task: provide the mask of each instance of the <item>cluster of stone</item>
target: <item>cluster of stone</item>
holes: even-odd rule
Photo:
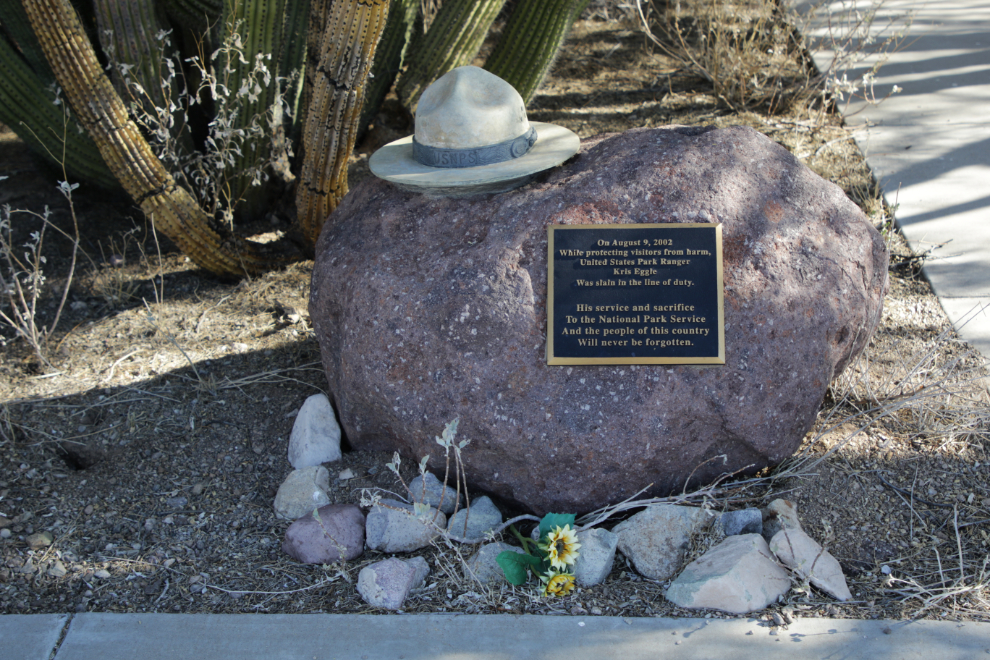
[[[739,614],[760,610],[775,602],[790,590],[793,580],[807,581],[840,601],[848,600],[851,596],[840,566],[836,559],[805,533],[801,527],[794,503],[786,500],[775,500],[762,510],[750,509],[722,514],[713,528],[726,536],[723,540],[683,568],[666,591],[666,598],[678,606],[689,609],[713,609]],[[640,571],[675,565],[675,561],[658,560],[653,554],[665,554],[672,559],[681,558],[693,535],[709,522],[697,514],[671,511],[662,516],[664,520],[673,521],[664,527],[660,538],[652,537],[652,544],[644,542],[640,535],[649,523],[635,520],[650,510],[625,521],[625,536],[620,532],[620,545]],[[674,570],[653,573],[660,581],[674,576]],[[668,509],[680,509],[684,507],[664,507]],[[652,520],[661,517],[653,513]]]
[[[603,582],[612,570],[617,549],[644,578],[671,582],[665,596],[679,607],[743,613],[763,609],[789,591],[793,580],[806,581],[842,601],[851,597],[838,561],[802,530],[794,503],[776,499],[764,509],[745,509],[716,515],[704,509],[671,505],[648,507],[609,530],[594,527],[577,532],[581,549],[573,570],[578,586],[589,587]],[[294,520],[285,533],[283,551],[301,563],[325,564],[356,559],[366,548],[388,554],[416,552],[434,543],[442,535],[453,541],[476,543],[501,527],[504,516],[488,496],[477,496],[469,502],[430,472],[410,481],[411,504],[386,498],[375,503],[366,516],[356,504],[332,504],[328,495],[329,471],[322,464],[340,459],[340,431],[327,397],[315,394],[301,408],[290,437],[288,456],[294,468],[279,489],[274,508],[280,517]],[[423,557],[391,558],[365,566],[358,576],[357,591],[370,606],[399,610],[410,595],[423,587],[431,569]],[[523,550],[500,541],[481,544],[463,566],[464,579],[488,586],[506,579],[496,560],[500,552]],[[684,567],[693,541],[707,534],[725,538]]]

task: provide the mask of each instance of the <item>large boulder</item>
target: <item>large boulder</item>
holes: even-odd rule
[[[459,437],[472,439],[462,454],[468,480],[475,487],[534,511],[587,511],[625,498],[652,483],[651,495],[682,488],[694,469],[694,483],[710,481],[725,472],[770,466],[791,455],[812,425],[828,384],[866,344],[878,320],[887,283],[887,252],[881,236],[838,187],[821,179],[780,146],[750,128],[673,127],[637,130],[586,140],[578,157],[537,182],[509,193],[461,198],[433,198],[403,191],[372,177],[353,189],[327,222],[318,244],[309,305],[332,394],[347,441],[355,449],[398,450],[412,459],[433,453],[432,468],[444,467],[434,438],[448,421],[460,417]],[[546,361],[547,227],[552,224],[683,223],[721,222],[724,252],[725,366],[547,366]]]

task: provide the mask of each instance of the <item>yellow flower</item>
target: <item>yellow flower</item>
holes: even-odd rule
[[[546,542],[540,546],[547,552],[551,567],[563,570],[569,565],[573,565],[576,561],[580,545],[577,540],[576,531],[566,525],[562,528],[558,526],[548,534]]]
[[[575,576],[568,573],[553,573],[543,579],[546,583],[543,594],[545,596],[565,596],[571,592],[575,586]]]

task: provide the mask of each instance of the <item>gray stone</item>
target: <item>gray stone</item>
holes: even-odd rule
[[[719,523],[725,536],[731,536],[745,534],[762,534],[762,515],[760,510],[755,508],[747,508],[741,510],[731,511],[723,513],[719,518]]]
[[[444,514],[431,507],[425,519],[420,519],[415,515],[413,506],[393,500],[384,499],[374,506],[366,518],[366,544],[371,549],[387,553],[410,552],[427,546],[438,536],[447,522]]]
[[[578,551],[578,558],[574,566],[573,570],[578,586],[585,587],[591,586],[601,583],[608,575],[612,568],[619,539],[619,534],[599,528],[595,528],[578,532],[577,537],[580,547]]]
[[[453,513],[459,501],[457,491],[450,486],[446,486],[434,475],[430,472],[426,472],[424,477],[417,476],[409,484],[410,495],[414,502],[422,502],[439,509],[446,515]]]
[[[342,456],[340,446],[341,432],[332,407],[326,395],[319,393],[307,398],[295,419],[288,445],[288,459],[293,468],[300,469],[340,460]]]
[[[394,610],[400,609],[402,605],[412,588],[417,576],[416,567],[402,560],[395,558],[385,560],[371,564],[362,569],[359,573],[357,584],[357,590],[364,600],[371,606]]]
[[[852,597],[838,561],[801,529],[785,528],[775,534],[769,545],[770,549],[782,563],[803,578],[807,579],[815,586],[841,601],[846,601]]]
[[[769,505],[761,510],[762,518],[762,535],[769,544],[777,533],[783,529],[802,529],[797,513],[797,506],[794,502],[783,499],[775,499]]]
[[[318,508],[319,521],[311,515],[304,515],[291,524],[286,531],[282,547],[283,552],[303,563],[312,564],[326,564],[342,560],[350,560],[360,556],[364,549],[365,517],[358,506],[353,504],[331,504]]]
[[[700,531],[709,520],[703,509],[670,505],[653,505],[616,526],[611,530],[619,536],[618,548],[633,564],[638,572],[646,577],[657,580],[665,580],[674,575],[684,561],[684,555],[693,534]]]
[[[714,609],[739,614],[763,609],[790,590],[790,579],[788,573],[775,562],[765,540],[757,533],[730,536],[696,560],[690,563],[672,582],[665,595],[667,599],[680,607],[691,609]]]
[[[469,510],[465,508],[458,511],[450,520],[447,528],[449,533],[460,538],[471,539],[482,538],[486,532],[499,526],[502,522],[502,514],[488,496],[481,496],[474,499]]]
[[[497,562],[498,555],[507,551],[523,553],[523,549],[501,542],[495,542],[480,546],[478,551],[467,560],[463,576],[468,580],[476,580],[483,584],[498,582],[505,579],[502,569]]]
[[[326,492],[329,488],[329,474],[326,468],[318,465],[292,471],[280,486],[276,495],[274,506],[277,517],[290,520],[295,520],[307,514],[311,514],[313,510],[330,503],[329,497]]]
[[[41,550],[53,544],[54,538],[52,533],[48,531],[44,531],[28,535],[25,540],[31,550]]]
[[[373,176],[356,185],[327,220],[316,249],[309,310],[343,431],[355,450],[397,450],[412,460],[438,450],[433,439],[446,421],[460,417],[459,435],[474,441],[462,456],[470,486],[540,514],[550,511],[584,512],[620,501],[652,483],[649,495],[680,490],[695,469],[692,486],[744,468],[751,472],[780,462],[798,447],[814,421],[829,382],[865,347],[880,317],[889,257],[882,237],[840,188],[820,178],[782,147],[753,129],[670,126],[586,139],[578,156],[537,182],[508,193],[459,198],[433,198],[401,191]],[[680,365],[546,367],[547,227],[551,224],[722,223],[726,364],[709,369]]]

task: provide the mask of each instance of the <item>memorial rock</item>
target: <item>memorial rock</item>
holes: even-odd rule
[[[750,128],[673,127],[637,130],[585,140],[578,157],[532,184],[509,193],[461,198],[435,198],[402,191],[374,177],[356,186],[328,220],[318,244],[309,305],[332,395],[347,440],[353,449],[398,450],[411,459],[433,453],[432,468],[442,470],[443,460],[433,439],[452,418],[460,417],[459,437],[472,440],[462,453],[467,477],[472,486],[535,512],[583,512],[624,499],[652,483],[651,495],[680,490],[694,469],[694,485],[743,468],[754,470],[780,462],[796,449],[811,426],[828,385],[866,345],[880,317],[887,281],[887,251],[880,235],[838,187],[818,177],[782,147]],[[547,228],[549,224],[723,223],[725,365],[548,366],[546,360]]]

